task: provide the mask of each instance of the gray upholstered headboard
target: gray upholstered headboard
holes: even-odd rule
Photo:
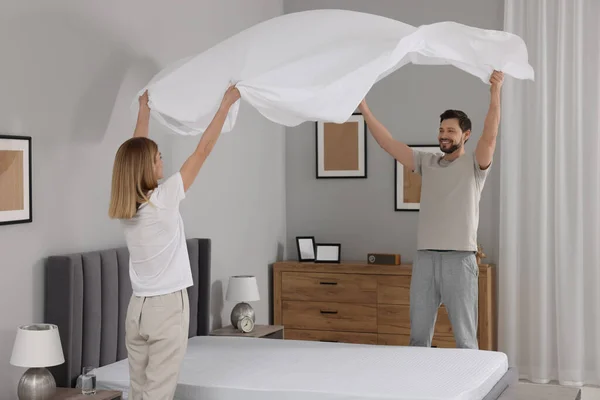
[[[50,369],[59,387],[73,387],[84,366],[99,367],[127,358],[124,322],[128,305],[132,292],[128,268],[130,256],[126,247],[114,249],[61,256],[48,257],[45,267],[45,322],[58,325],[66,362]],[[193,287],[188,288],[190,311],[189,337],[207,335],[209,331],[211,272],[211,239],[188,239],[187,242],[194,283]]]

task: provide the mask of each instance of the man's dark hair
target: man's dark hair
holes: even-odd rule
[[[445,120],[450,119],[457,119],[461,130],[464,132],[470,130],[472,126],[471,121],[468,117],[463,111],[457,110],[445,110],[440,116],[440,123]]]

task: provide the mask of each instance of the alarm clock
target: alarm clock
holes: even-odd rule
[[[237,326],[239,330],[245,333],[248,333],[253,331],[254,327],[254,321],[248,316],[242,316],[238,321]]]
[[[385,265],[401,265],[401,254],[391,254],[373,253],[369,253],[367,258],[368,264]]]

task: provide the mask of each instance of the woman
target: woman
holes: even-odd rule
[[[133,293],[128,307],[126,319],[126,345],[128,353],[130,376],[130,399],[173,399],[181,363],[187,348],[189,320],[189,303],[186,289],[193,284],[183,223],[179,210],[179,205],[217,141],[230,108],[241,97],[236,87],[230,87],[225,93],[220,107],[211,123],[202,136],[197,147],[178,172],[159,184],[159,180],[163,178],[163,166],[162,157],[155,142],[148,138],[150,112],[147,92],[139,99],[140,105],[137,123],[133,137],[120,146],[114,161],[109,217],[121,220],[130,257],[129,270]]]

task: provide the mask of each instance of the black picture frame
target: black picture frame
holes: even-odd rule
[[[29,223],[33,222],[32,174],[32,137],[28,136],[10,135],[0,134],[0,151],[5,150],[4,145],[9,141],[23,142],[23,152],[27,155],[27,160],[23,160],[24,165],[28,171],[24,171],[23,178],[28,181],[23,185],[24,190],[27,194],[26,198],[24,202],[25,210],[22,212],[27,216],[13,217],[12,218],[4,214],[9,213],[18,213],[18,210],[0,211],[0,226],[7,225],[11,225]],[[15,148],[11,148],[12,151]]]
[[[317,243],[315,247],[315,262],[320,263],[328,263],[337,264],[341,263],[341,244],[339,243]],[[337,257],[335,260],[323,259],[319,259],[318,254],[319,247],[333,247],[337,248]]]
[[[298,260],[301,262],[314,262],[316,258],[316,252],[315,237],[313,236],[297,236],[296,239],[297,252],[298,256]],[[300,245],[300,241],[303,240],[309,240],[312,242],[313,256],[314,257],[303,258],[301,252]]]
[[[325,124],[321,121],[315,122],[315,173],[316,179],[368,179],[368,156],[367,148],[368,144],[367,135],[367,124],[362,113],[360,112],[354,112],[347,122],[349,122],[357,117],[360,117],[359,124],[361,124],[363,132],[361,138],[363,145],[363,150],[361,153],[363,161],[363,171],[362,173],[343,175],[326,175],[320,172],[320,142],[321,126]]]
[[[403,211],[416,212],[420,211],[420,203],[412,203],[415,204],[419,204],[416,206],[410,206],[403,202],[400,193],[401,189],[403,191],[404,170],[404,166],[394,159],[391,160],[394,162],[394,211]],[[420,149],[433,152],[432,149],[437,148],[438,151],[434,153],[440,153],[439,148],[439,144],[427,144],[423,145],[408,145],[413,149]]]

